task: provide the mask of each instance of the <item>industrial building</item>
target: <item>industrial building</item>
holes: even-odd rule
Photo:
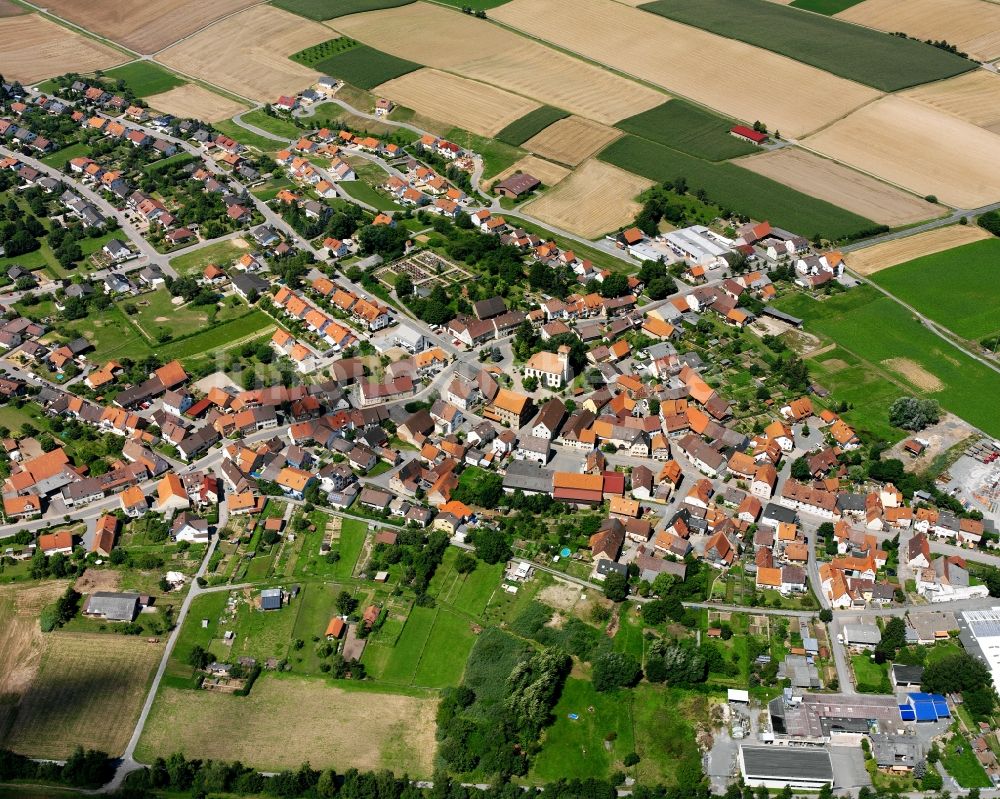
[[[966,650],[986,663],[991,670],[994,686],[1000,691],[1000,606],[984,610],[966,611],[962,612],[959,621],[960,639]]]
[[[824,785],[833,786],[834,778],[830,753],[824,748],[793,748],[785,747],[740,745],[739,762],[742,776],[747,786],[779,789],[789,785],[792,789],[820,790]]]

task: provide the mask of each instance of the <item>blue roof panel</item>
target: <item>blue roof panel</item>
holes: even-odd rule
[[[916,716],[912,708],[907,705],[900,705],[899,708],[901,719],[903,721],[915,721]]]

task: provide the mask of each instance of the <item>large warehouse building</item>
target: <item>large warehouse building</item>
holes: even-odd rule
[[[751,787],[783,788],[787,785],[794,789],[819,790],[825,785],[833,786],[834,778],[831,757],[826,748],[741,745],[739,755],[740,768],[745,784]]]
[[[1000,690],[1000,606],[984,610],[966,611],[961,613],[959,621],[960,639],[968,652],[984,661],[992,672],[994,687]]]

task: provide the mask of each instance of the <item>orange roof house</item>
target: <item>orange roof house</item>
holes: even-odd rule
[[[59,552],[67,553],[71,551],[73,546],[72,535],[69,531],[62,531],[60,532],[40,535],[38,539],[38,548],[47,555]]]
[[[167,511],[187,509],[190,505],[190,500],[178,476],[171,471],[161,479],[157,487],[157,511]]]
[[[178,360],[173,360],[153,372],[160,380],[163,386],[168,389],[174,388],[185,382],[188,378],[181,364]]]

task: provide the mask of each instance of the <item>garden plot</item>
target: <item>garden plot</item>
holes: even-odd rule
[[[439,285],[446,287],[464,284],[474,280],[474,275],[456,264],[430,251],[422,251],[381,268],[375,272],[375,277],[388,288],[393,288],[395,279],[399,274],[407,274],[412,281],[415,289],[428,291]]]

